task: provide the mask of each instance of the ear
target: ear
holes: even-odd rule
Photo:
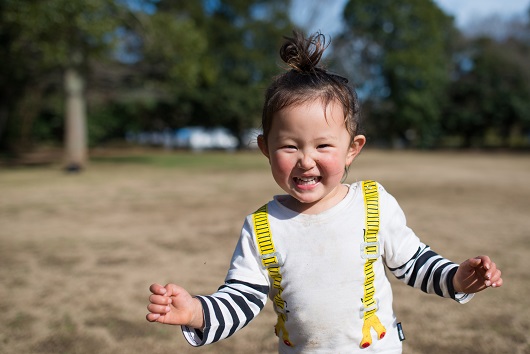
[[[366,142],[366,137],[363,135],[356,135],[353,140],[349,148],[347,157],[346,161],[348,166],[352,163],[355,158],[359,155],[362,149]]]
[[[270,155],[268,149],[267,144],[263,135],[261,133],[257,138],[257,140],[258,146],[263,155],[267,157],[268,158],[270,158]]]

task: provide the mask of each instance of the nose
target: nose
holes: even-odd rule
[[[316,161],[314,157],[309,153],[304,153],[302,152],[299,158],[298,162],[298,166],[299,168],[307,171],[308,170],[312,169],[316,165]]]

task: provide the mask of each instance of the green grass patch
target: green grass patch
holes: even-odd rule
[[[258,152],[237,152],[233,153],[217,152],[187,153],[189,152],[162,153],[139,153],[127,155],[101,156],[91,158],[91,163],[129,165],[141,165],[165,168],[186,169],[211,170],[217,170],[240,171],[262,169],[268,168],[267,159]]]

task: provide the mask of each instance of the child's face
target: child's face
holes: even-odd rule
[[[292,197],[288,206],[298,211],[306,211],[310,209],[314,212],[320,212],[338,203],[345,196],[347,189],[340,183],[347,165],[348,167],[364,145],[365,139],[362,135],[355,136],[353,143],[345,125],[343,111],[341,105],[333,101],[326,107],[326,113],[322,102],[318,101],[285,108],[274,115],[267,143],[261,138],[258,142],[261,150],[269,159],[273,176],[278,185]]]

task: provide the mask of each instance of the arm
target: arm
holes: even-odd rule
[[[233,255],[230,268],[224,284],[213,295],[192,297],[187,291],[176,285],[170,284],[165,287],[155,284],[151,286],[150,303],[148,307],[149,313],[146,318],[152,322],[181,325],[186,340],[193,346],[200,346],[218,341],[228,337],[248,324],[263,308],[266,302],[269,289],[268,274],[262,269],[248,221],[244,227],[239,241]]]
[[[192,346],[199,346],[212,343],[228,337],[248,324],[263,308],[266,302],[268,287],[228,279],[225,285],[221,286],[217,292],[211,295],[193,297],[184,289],[174,284],[169,284],[164,287],[157,284],[151,285],[150,289],[152,293],[148,307],[149,312],[146,317],[148,321],[174,325],[181,325],[185,337]]]
[[[465,303],[471,299],[473,293],[480,291],[490,286],[497,287],[502,285],[501,273],[487,256],[480,256],[463,262],[460,266],[442,257],[420,241],[411,229],[407,227],[405,215],[394,198],[380,187],[381,201],[381,208],[386,212],[381,214],[382,228],[379,233],[385,242],[385,261],[391,272],[399,279],[408,285],[422,290],[427,293],[432,293],[444,297],[450,297],[461,303]]]
[[[459,266],[435,253],[426,245],[422,244],[415,255],[404,266],[390,270],[395,276],[410,286],[418,288],[427,293],[434,293],[443,297],[450,297],[461,303],[469,301],[474,293],[481,291],[489,287],[500,287],[503,283],[501,276],[501,272],[491,260],[488,256],[480,256],[466,260]]]
[[[458,268],[458,265],[444,258],[430,249],[430,247],[420,242],[417,252],[404,264],[397,268],[389,268],[390,271],[399,279],[409,286],[421,289],[424,293],[435,294],[442,297],[452,298],[459,302],[464,303],[470,300],[471,296],[461,293],[454,288],[453,279]]]
[[[198,327],[183,325],[182,330],[187,341],[193,346],[201,346],[207,344],[213,343],[228,337],[247,325],[252,319],[256,317],[263,308],[267,300],[268,286],[263,286],[256,284],[252,284],[234,280],[227,280],[225,285],[221,286],[217,292],[208,296],[198,296],[204,316],[204,326]]]

